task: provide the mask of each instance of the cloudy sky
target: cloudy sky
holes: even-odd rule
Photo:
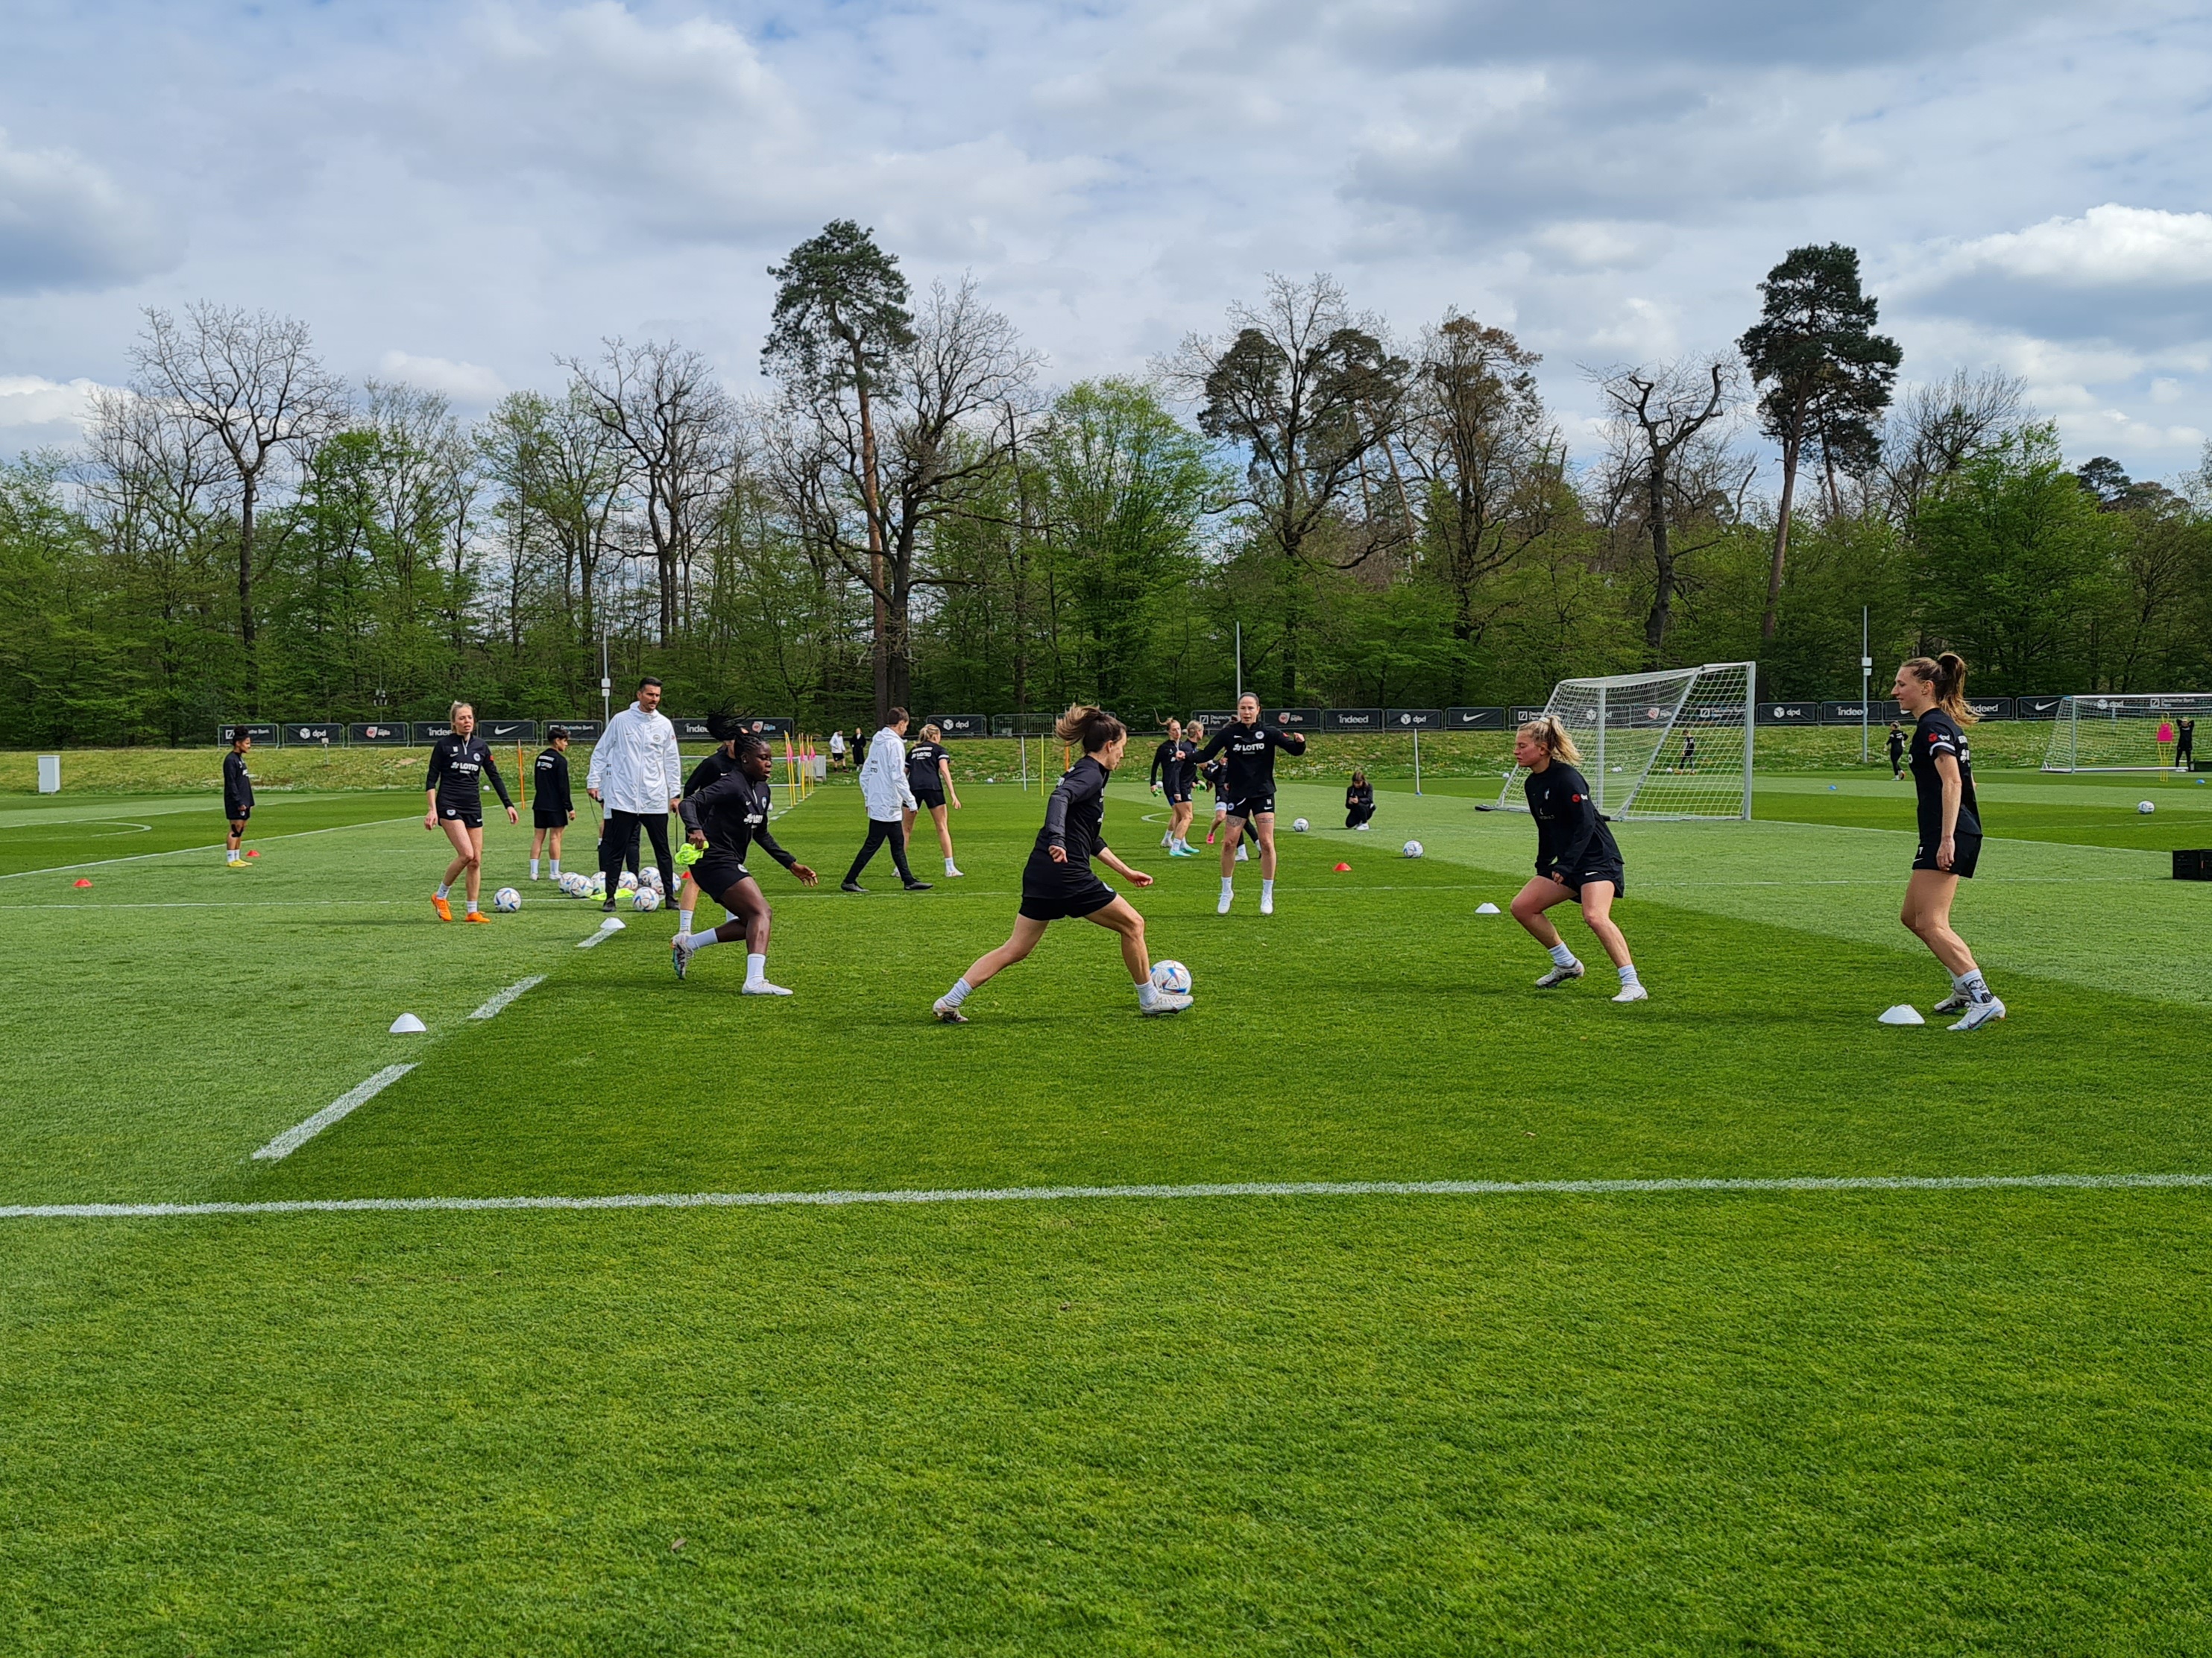
[[[88,387],[123,379],[141,310],[208,298],[301,316],[340,372],[414,380],[476,410],[507,388],[554,384],[553,359],[611,335],[681,338],[750,384],[772,287],[764,267],[831,216],[860,219],[921,279],[970,270],[1050,359],[1054,379],[1135,370],[1279,273],[1328,272],[1408,335],[1451,306],[1514,330],[1544,355],[1548,394],[1571,421],[1590,406],[1577,367],[1723,349],[1754,316],[1756,281],[1792,245],[1836,239],[1858,246],[1911,380],[1993,365],[2022,375],[2077,460],[2101,452],[2152,477],[2192,467],[2212,422],[2212,9],[2173,0],[1843,0],[1778,5],[1741,0],[1390,0],[1356,6],[1293,0],[853,0],[787,8],[763,0],[432,4],[422,0],[6,0],[0,51],[0,453],[70,438]]]

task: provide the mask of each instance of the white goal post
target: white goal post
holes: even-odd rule
[[[2057,708],[2042,769],[2047,772],[2105,771],[2157,771],[2173,765],[2183,720],[2197,720],[2212,713],[2212,694],[2142,694],[2095,693],[2065,695]]]
[[[1601,812],[1612,819],[1749,819],[1752,814],[1755,663],[1737,662],[1620,676],[1564,680],[1555,687],[1544,711],[1559,719],[1583,754],[1582,768]],[[1525,812],[1524,770],[1516,766],[1507,776],[1497,807]]]

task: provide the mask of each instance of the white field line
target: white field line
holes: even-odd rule
[[[530,975],[495,993],[467,1017],[472,1019],[487,1020],[494,1017],[520,996],[544,981],[546,975],[540,974]]]
[[[254,1159],[276,1161],[285,1157],[301,1145],[340,1120],[416,1067],[411,1062],[389,1065],[304,1121],[284,1132],[252,1154]]]
[[[1500,1197],[1940,1192],[2002,1189],[2198,1189],[2212,1187],[2212,1174],[2027,1175],[2023,1175],[1602,1179],[1543,1181],[1329,1181],[896,1190],[309,1199],[246,1202],[66,1204],[0,1206],[0,1219],[124,1219],[365,1212],[526,1211],[601,1211],[708,1208],[824,1207],[1097,1200],[1178,1200],[1254,1198]],[[362,1086],[369,1090],[410,1067],[396,1066]]]
[[[0,880],[21,878],[156,858],[180,856],[220,849],[227,843],[218,842],[198,847],[174,848],[159,852],[98,859],[0,875]],[[420,820],[408,817],[333,826],[320,830],[289,832],[282,835],[251,837],[262,843],[343,831],[364,827],[382,826]]]

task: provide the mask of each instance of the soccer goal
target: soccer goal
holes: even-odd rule
[[[2194,721],[2212,712],[2212,695],[2095,693],[2065,696],[2058,708],[2042,769],[2047,772],[2159,770],[2175,764],[2183,720]]]
[[[1613,677],[1565,680],[1555,687],[1544,712],[1559,717],[1583,754],[1581,767],[1601,813],[1613,819],[1750,818],[1752,810],[1755,663],[1739,662]],[[1502,810],[1526,811],[1523,769],[1516,767],[1508,776],[1497,805]]]

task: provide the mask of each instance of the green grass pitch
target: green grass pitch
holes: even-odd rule
[[[586,951],[599,912],[522,880],[528,830],[493,824],[486,886],[522,886],[525,909],[482,929],[436,924],[426,899],[443,858],[404,793],[271,798],[256,817],[258,869],[222,870],[219,811],[191,798],[72,797],[0,811],[0,1649],[29,1654],[2199,1653],[2212,1648],[2212,1189],[2193,1186],[1040,1198],[910,1204],[36,1216],[42,1206],[1293,1183],[2211,1173],[2212,888],[2166,879],[2170,848],[2212,844],[2212,787],[2014,775],[1984,784],[1993,840],[1957,914],[2013,1017],[1972,1038],[1874,1023],[1892,1002],[1932,1003],[1943,976],[1894,920],[1911,847],[1909,791],[1881,776],[1765,778],[1752,824],[1622,824],[1631,884],[1620,909],[1653,1000],[1616,1008],[1601,953],[1568,918],[1589,979],[1540,995],[1540,952],[1503,915],[1533,852],[1525,817],[1471,811],[1480,782],[1385,791],[1375,834],[1343,834],[1336,789],[1287,786],[1278,914],[1257,916],[1257,867],[1240,865],[1237,912],[1215,917],[1216,865],[1160,854],[1156,801],[1119,786],[1108,820],[1118,851],[1161,881],[1139,896],[1155,954],[1191,964],[1198,1005],[1179,1020],[1140,1021],[1108,934],[1071,922],[941,1028],[927,1005],[1007,928],[1042,796],[974,782],[955,821],[966,878],[924,895],[833,890],[862,827],[855,793],[832,787],[783,815],[778,835],[829,881],[810,893],[766,865],[784,1002],[739,998],[743,950],[710,950],[677,983],[661,913]],[[416,1068],[281,1162],[251,1152],[394,1061]],[[491,1019],[471,1011],[529,975],[543,980]]]

